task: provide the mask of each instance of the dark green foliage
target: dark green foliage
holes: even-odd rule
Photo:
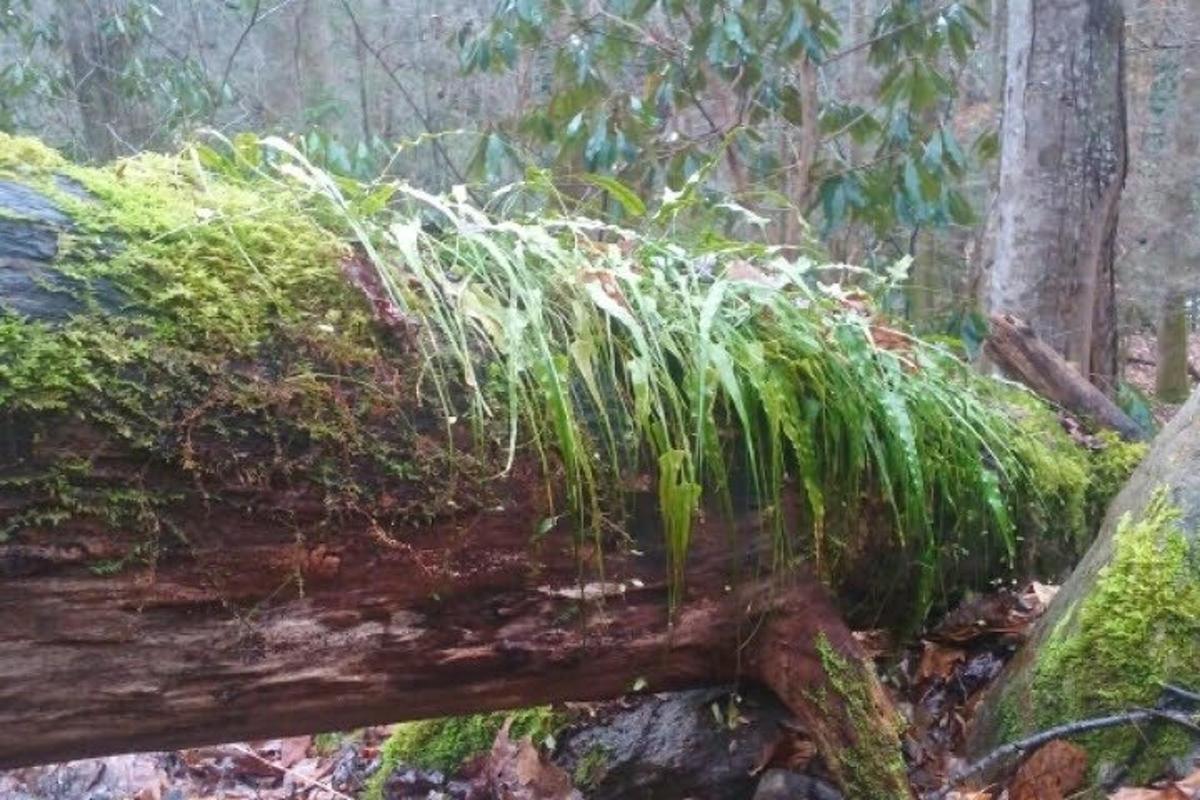
[[[662,186],[679,187],[706,165],[724,158],[747,165],[757,186],[783,187],[795,165],[780,163],[780,142],[794,136],[824,138],[811,174],[798,177],[801,183],[814,186],[827,231],[853,219],[884,233],[894,228],[973,223],[975,214],[957,185],[968,168],[968,157],[943,119],[957,92],[951,69],[962,65],[974,50],[976,30],[986,22],[972,2],[954,2],[933,10],[914,0],[891,0],[878,12],[867,43],[846,42],[833,16],[816,0],[682,3],[670,0],[606,3],[603,13],[561,0],[527,0],[499,5],[490,25],[481,32],[461,31],[456,40],[467,71],[501,71],[515,68],[518,54],[554,46],[554,73],[546,100],[506,128],[496,127],[481,143],[474,163],[479,177],[495,177],[523,151],[504,143],[517,140],[564,171],[579,163],[586,172],[612,174],[645,193]],[[815,107],[806,107],[803,65],[829,66],[864,47],[879,78],[871,86],[872,106],[825,95]],[[755,198],[770,204],[809,203],[774,188]],[[710,127],[704,135],[678,136],[679,119]],[[862,164],[845,155],[853,147],[871,148]],[[719,191],[719,181],[711,181],[705,190]]]

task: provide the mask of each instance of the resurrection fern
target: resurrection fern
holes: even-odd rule
[[[705,506],[729,512],[749,502],[774,534],[776,562],[808,557],[824,575],[836,570],[846,537],[866,496],[880,497],[890,511],[892,533],[917,565],[919,605],[930,603],[944,555],[997,547],[1010,559],[1016,545],[1010,494],[1024,468],[1013,447],[1023,436],[981,379],[944,350],[880,325],[865,294],[831,281],[850,275],[870,289],[872,276],[845,265],[824,265],[759,245],[721,241],[691,250],[671,240],[579,218],[494,219],[460,196],[440,198],[397,183],[389,211],[364,216],[341,184],[314,168],[285,142],[265,139],[263,144],[286,160],[286,171],[329,199],[366,249],[395,305],[419,320],[421,342],[447,426],[469,424],[481,440],[499,428],[505,432],[509,463],[520,448],[534,447],[549,474],[561,477],[576,530],[599,536],[605,517],[614,515],[605,493],[641,475],[655,480],[673,586],[679,591],[696,514]],[[802,494],[806,537],[786,524],[783,508],[788,484]]]

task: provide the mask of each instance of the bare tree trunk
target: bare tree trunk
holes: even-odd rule
[[[127,34],[112,32],[112,20],[123,11],[123,0],[89,0],[63,16],[66,23],[66,45],[88,156],[95,161],[107,161],[118,155],[129,155],[145,145],[145,113],[136,100],[123,94],[119,85],[120,77],[130,56],[131,45]]]
[[[1127,169],[1123,61],[1123,12],[1119,0],[1008,0],[1007,69],[1001,137],[1001,171],[995,251],[988,298],[992,312],[1010,313],[1028,321],[1034,330],[1093,383],[1109,392],[1118,376],[1113,261],[1119,197]]]

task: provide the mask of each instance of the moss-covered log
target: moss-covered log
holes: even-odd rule
[[[1200,560],[1197,548],[1200,530],[1200,396],[1197,392],[1156,439],[1148,455],[1112,503],[1096,541],[1056,597],[1028,643],[1010,665],[1008,673],[983,706],[971,737],[974,749],[981,753],[1000,743],[1057,724],[1155,704],[1165,683],[1194,687],[1200,685]],[[1094,768],[1131,769],[1135,779],[1147,779],[1167,769],[1169,758],[1190,752],[1194,745],[1186,732],[1167,726],[1145,730],[1115,729],[1084,737]]]
[[[892,714],[824,585],[802,567],[771,575],[782,562],[758,508],[701,514],[690,531],[685,583],[673,582],[655,494],[637,479],[617,497],[628,525],[583,533],[562,499],[567,485],[554,454],[532,445],[511,450],[450,417],[429,397],[454,385],[433,379],[413,321],[391,304],[366,261],[316,222],[300,198],[222,182],[186,160],[144,156],[101,171],[76,168],[32,142],[0,138],[0,546],[0,766],[292,733],[617,695],[639,685],[654,690],[742,677],[766,683],[811,727],[834,770],[858,798],[907,795]],[[786,494],[775,513],[798,525],[804,504]]]

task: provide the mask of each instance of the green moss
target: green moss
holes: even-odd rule
[[[377,800],[383,796],[383,789],[389,776],[400,766],[451,772],[472,756],[489,750],[497,734],[507,719],[512,718],[509,734],[514,740],[528,736],[538,743],[555,733],[564,724],[564,716],[547,706],[516,711],[441,718],[399,724],[381,748],[379,769],[372,775],[363,793],[363,800]]]
[[[1130,442],[1122,440],[1115,432],[1103,431],[1097,435],[1102,447],[1090,452],[1090,474],[1085,500],[1085,510],[1092,532],[1098,530],[1110,502],[1125,484],[1131,474],[1144,458],[1148,450],[1148,444],[1141,442]]]
[[[65,161],[60,154],[35,139],[13,136],[0,131],[0,170],[15,171],[41,171],[49,169],[56,169],[64,165]]]
[[[1020,424],[1020,433],[1011,444],[1024,471],[1014,477],[1016,488],[1012,495],[1025,501],[1013,511],[1026,545],[1026,553],[1034,572],[1053,572],[1077,560],[1087,548],[1100,526],[1109,503],[1144,457],[1147,449],[1146,443],[1124,441],[1111,431],[1102,431],[1095,435],[1096,446],[1088,449],[1064,433],[1056,411],[1026,391],[1004,391],[999,396]]]
[[[855,732],[854,745],[838,753],[840,779],[845,796],[873,800],[893,800],[896,786],[907,784],[906,769],[902,758],[899,735],[904,723],[898,717],[892,726],[879,726],[877,705],[872,695],[866,665],[852,663],[839,654],[822,633],[815,641],[829,684]],[[825,706],[831,716],[839,713],[830,707],[830,697],[815,697],[818,706]]]
[[[577,763],[572,775],[572,779],[575,786],[582,789],[591,789],[598,785],[606,774],[611,754],[606,748],[600,745],[594,745],[586,751]]]
[[[127,486],[138,498],[96,488],[88,472],[41,457],[40,443],[58,430],[81,422],[133,453],[187,474],[186,488],[201,487],[215,501],[224,490],[307,484],[322,493],[331,519],[341,514],[368,514],[386,528],[390,519],[418,521],[445,507],[445,494],[463,488],[451,478],[485,470],[465,454],[419,448],[420,429],[432,427],[409,419],[420,362],[374,322],[368,302],[342,275],[341,263],[351,255],[340,232],[317,225],[305,194],[208,175],[189,159],[147,154],[99,169],[74,166],[33,140],[0,137],[0,179],[13,178],[53,199],[74,221],[59,237],[59,252],[46,288],[67,293],[75,311],[67,318],[33,319],[0,308],[0,410],[29,430],[30,456],[17,473],[0,473],[0,483],[22,481],[36,489],[0,538],[30,527],[50,527],[86,517],[139,537],[143,553],[158,553],[149,537],[171,526],[173,493]],[[87,193],[67,189],[63,176]]]
[[[1200,569],[1179,526],[1179,512],[1170,504],[1165,490],[1158,490],[1139,519],[1123,518],[1116,533],[1112,561],[1101,571],[1089,593],[1063,619],[1040,649],[1027,691],[1028,701],[1023,715],[1009,703],[1010,725],[1041,728],[1067,721],[1156,703],[1164,682],[1200,686]],[[1135,779],[1147,778],[1163,768],[1168,758],[1186,752],[1191,742],[1181,731],[1155,728],[1150,736],[1128,727],[1095,733],[1083,739],[1094,764],[1121,764],[1135,757]]]

